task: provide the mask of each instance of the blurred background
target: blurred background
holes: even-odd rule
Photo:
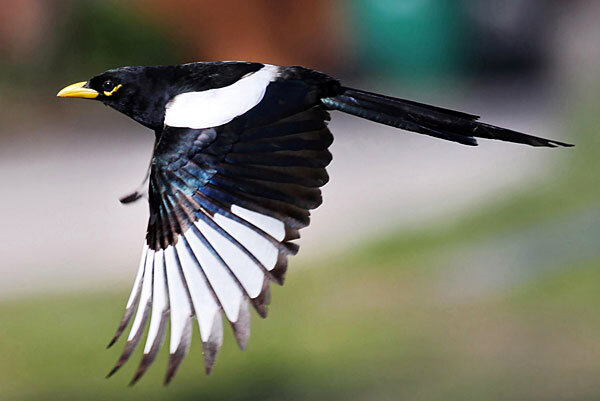
[[[600,2],[569,0],[304,0],[203,0],[24,0],[0,2],[0,207],[0,400],[481,400],[600,400],[600,196],[598,114],[600,103]],[[482,115],[484,121],[576,144],[572,149],[540,149],[482,140],[476,149],[391,129],[338,114],[330,124],[335,137],[329,183],[324,189],[324,202],[302,235],[300,255],[292,259],[284,288],[273,288],[269,319],[254,318],[248,351],[239,352],[229,331],[211,377],[204,376],[199,335],[195,332],[190,353],[170,387],[161,386],[166,366],[166,349],[138,385],[128,389],[140,352],[111,381],[103,378],[121,353],[122,341],[109,351],[103,350],[119,321],[136,269],[146,227],[147,205],[143,201],[124,208],[117,199],[137,187],[145,174],[153,143],[151,132],[97,103],[54,98],[60,88],[116,66],[177,63],[212,60],[245,60],[312,67],[340,78],[348,85]]]

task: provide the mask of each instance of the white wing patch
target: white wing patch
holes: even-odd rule
[[[256,259],[258,259],[267,270],[272,270],[276,265],[278,254],[278,249],[266,238],[252,229],[222,215],[215,215],[215,221],[221,226],[226,229],[226,231],[240,242],[246,249],[250,250]]]
[[[166,271],[170,302],[171,320],[170,353],[174,354],[179,347],[182,340],[184,340],[186,325],[189,319],[193,316],[187,289],[181,276],[178,263],[175,258],[174,247],[170,246],[164,251],[165,257]]]
[[[193,305],[197,318],[202,341],[205,342],[209,341],[209,336],[213,329],[213,324],[216,314],[220,313],[220,306],[212,293],[206,278],[197,262],[193,259],[185,245],[182,237],[180,236],[177,243],[176,248],[182,268],[190,293]]]
[[[153,271],[154,251],[150,250],[146,256],[145,268],[139,305],[134,319],[130,333],[127,339],[128,342],[135,341],[140,337],[143,327],[147,318],[147,314],[152,296],[152,281]]]
[[[202,221],[197,221],[196,225],[225,263],[246,291],[250,298],[255,298],[261,292],[264,277],[264,273],[256,263],[235,244]],[[215,220],[218,224],[220,215],[216,215]]]
[[[237,205],[231,205],[231,212],[246,220],[247,222],[251,223],[270,235],[278,241],[282,241],[285,237],[285,227],[284,223],[270,216],[264,215],[241,207]]]
[[[189,231],[184,235],[201,267],[208,279],[228,319],[233,322],[237,321],[239,309],[243,295],[242,291],[232,277],[225,266],[217,257],[210,248],[193,233]]]
[[[145,263],[147,254],[149,249],[148,245],[144,245],[142,253],[142,257],[140,258],[140,262],[136,276],[134,282],[133,288],[131,292],[126,305],[126,309],[129,309],[133,307],[136,300],[139,295],[139,292],[142,278],[144,274]]]
[[[285,236],[285,225],[280,220],[233,205],[230,213],[209,215],[205,214],[182,234],[178,236],[176,244],[157,251],[144,247],[133,289],[127,303],[125,314],[114,339],[122,333],[138,305],[124,351],[110,375],[119,369],[128,359],[135,349],[150,319],[143,357],[133,381],[137,381],[155,359],[164,339],[169,316],[170,318],[169,364],[166,381],[171,379],[190,347],[192,330],[192,317],[196,316],[203,346],[206,372],[210,371],[222,342],[223,334],[221,314],[223,312],[233,328],[236,339],[242,350],[246,345],[250,332],[249,300],[254,304],[263,317],[268,303],[268,286],[282,250],[278,247]]]
[[[152,347],[157,340],[162,341],[158,337],[163,335],[160,333],[162,316],[166,311],[168,307],[163,253],[162,250],[155,253],[153,276],[153,294],[152,309],[148,334],[144,350],[144,354],[150,353]]]
[[[279,67],[271,65],[265,65],[262,69],[247,75],[231,85],[225,87],[198,92],[191,92],[179,94],[169,101],[166,106],[164,124],[173,127],[184,127],[198,129],[220,126],[247,112],[255,106],[263,99],[266,89],[270,82],[276,79],[278,75]]]

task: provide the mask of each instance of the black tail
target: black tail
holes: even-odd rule
[[[406,100],[386,96],[350,88],[342,87],[342,93],[336,96],[322,99],[323,104],[330,109],[337,110],[383,124],[471,146],[477,146],[476,138],[485,138],[525,144],[540,147],[573,146],[573,145],[557,141],[537,137],[484,123],[478,121],[478,116]]]

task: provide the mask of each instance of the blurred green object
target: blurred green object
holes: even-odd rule
[[[181,44],[170,29],[149,13],[141,13],[132,3],[113,0],[91,0],[85,1],[67,0],[57,2],[53,12],[53,24],[33,58],[11,63],[5,59],[0,61],[0,72],[12,78],[0,83],[10,88],[39,90],[40,86],[47,86],[53,88],[59,83],[71,80],[75,77],[88,77],[113,67],[128,65],[176,64],[182,61]]]
[[[384,74],[401,79],[409,80],[416,79],[428,79],[460,73],[463,67],[464,14],[460,2],[452,0],[352,0],[350,9],[355,28],[354,37],[359,58],[358,62],[365,71],[374,73],[380,76]]]
[[[58,41],[54,54],[53,63],[54,70],[68,71],[71,78],[75,72],[90,71],[93,75],[108,68],[126,65],[137,65],[175,63],[179,61],[175,40],[170,33],[166,32],[167,27],[161,26],[158,20],[153,20],[149,14],[142,13],[131,4],[119,1],[78,1],[72,2],[70,12],[58,36]],[[77,71],[69,71],[76,67]]]

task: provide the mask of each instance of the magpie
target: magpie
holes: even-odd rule
[[[210,372],[223,339],[222,314],[229,323],[240,348],[245,349],[250,333],[250,304],[262,318],[267,315],[270,283],[283,284],[288,256],[298,253],[299,230],[309,224],[310,211],[322,203],[320,188],[328,182],[326,168],[333,158],[328,149],[334,139],[327,125],[332,111],[339,111],[393,127],[471,146],[477,146],[476,138],[493,139],[541,147],[572,146],[566,143],[538,137],[483,123],[474,115],[343,86],[338,80],[320,72],[299,66],[282,66],[238,61],[232,62],[201,62],[172,66],[137,66],[112,69],[84,81],[65,87],[56,96],[99,100],[155,132],[155,145],[148,173],[141,189],[120,200],[125,204],[147,196],[150,215],[140,263],[123,317],[108,347],[113,345],[133,320],[122,354],[108,376],[116,372],[129,358],[138,345],[149,322],[142,360],[131,384],[139,380],[154,360],[164,340],[167,322],[170,318],[169,359],[165,383],[171,381],[191,344],[193,317],[197,320],[203,348],[205,371]]]

